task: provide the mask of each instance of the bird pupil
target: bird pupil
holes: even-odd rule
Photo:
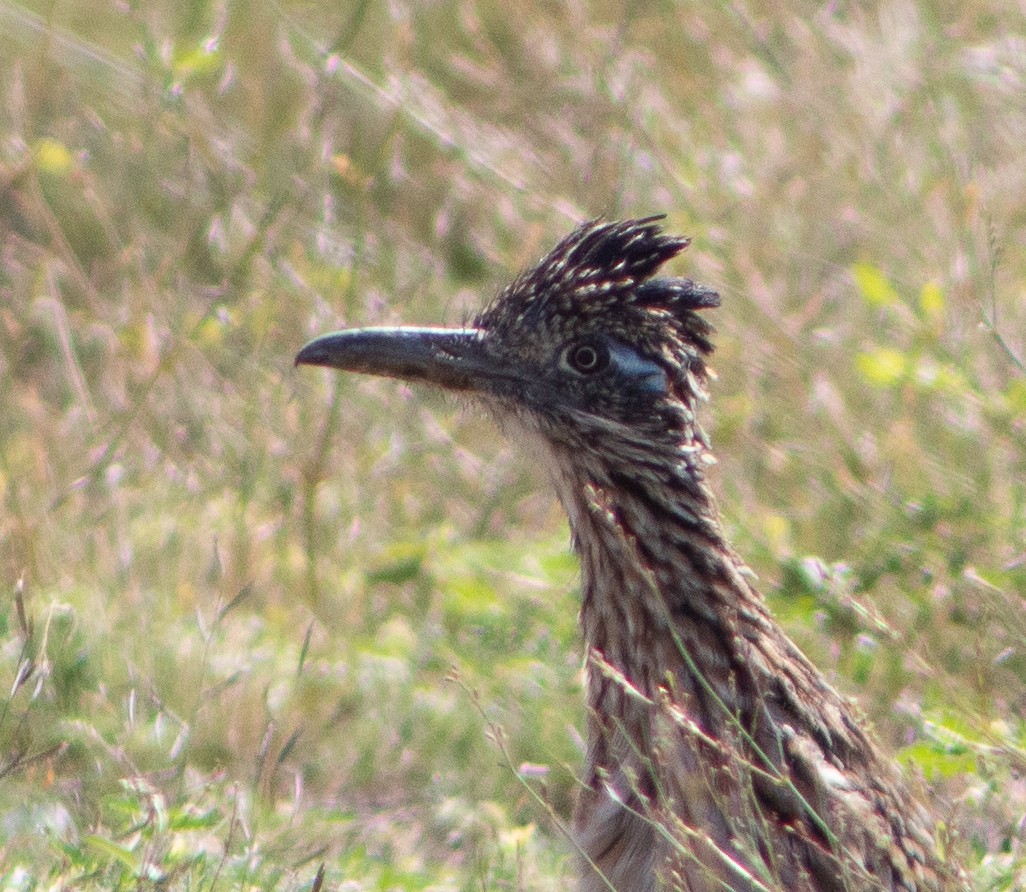
[[[577,348],[573,355],[574,365],[579,371],[588,372],[595,370],[599,363],[599,358],[595,349],[590,346],[582,346]]]

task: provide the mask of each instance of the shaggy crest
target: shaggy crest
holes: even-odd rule
[[[524,337],[525,332],[547,327],[551,332],[583,333],[592,327],[617,336],[656,357],[687,368],[702,382],[707,374],[702,357],[711,353],[713,327],[694,311],[720,306],[718,293],[687,278],[654,277],[661,266],[687,248],[691,239],[661,233],[661,215],[641,219],[609,222],[596,219],[585,223],[568,235],[539,262],[516,278],[476,319],[474,325],[508,341]]]

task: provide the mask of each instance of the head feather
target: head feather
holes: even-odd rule
[[[719,294],[686,278],[654,277],[661,266],[687,248],[689,238],[663,234],[659,225],[662,215],[623,221],[589,220],[565,237],[541,260],[514,280],[478,318],[475,323],[500,335],[543,326],[560,336],[601,328],[662,356],[673,355],[692,367],[694,357],[711,352],[712,326],[694,311],[719,306]]]

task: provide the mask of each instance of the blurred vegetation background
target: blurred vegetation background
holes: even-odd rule
[[[718,288],[718,375],[706,421],[720,459],[714,478],[731,534],[790,633],[843,690],[856,696],[881,737],[922,781],[963,843],[982,890],[1026,889],[1026,549],[1026,8],[1009,0],[824,2],[373,2],[0,2],[0,859],[3,889],[562,889],[574,872],[564,828],[573,805],[582,720],[575,566],[564,519],[541,472],[480,415],[440,395],[383,381],[292,370],[292,356],[308,337],[347,323],[459,323],[582,218],[667,213],[667,228],[695,239],[673,270]]]

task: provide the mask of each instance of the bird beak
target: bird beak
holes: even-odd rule
[[[488,362],[483,349],[484,332],[479,329],[449,329],[441,328],[388,327],[352,329],[333,332],[313,339],[300,350],[295,359],[296,364],[315,365],[433,384],[451,390],[463,391],[480,389],[485,381],[494,376],[494,365]]]

